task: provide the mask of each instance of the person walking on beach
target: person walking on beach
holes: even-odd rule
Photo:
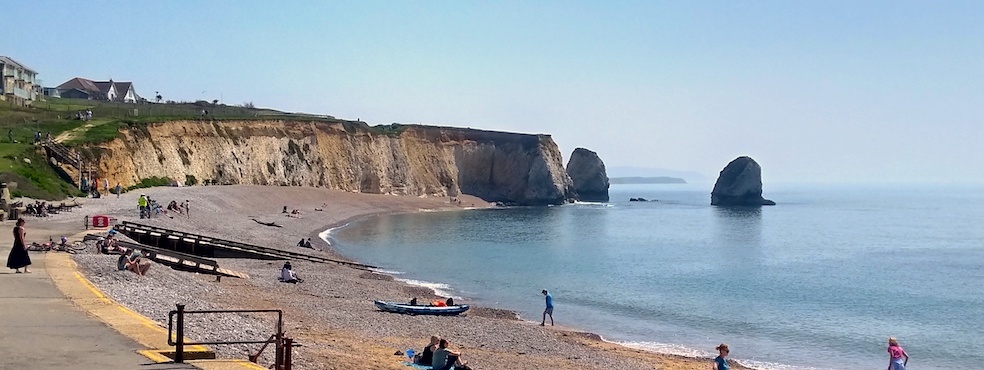
[[[898,343],[897,339],[893,337],[889,337],[888,342],[888,348],[887,350],[890,355],[890,361],[887,370],[905,370],[909,356],[905,351]]]
[[[552,315],[554,307],[552,295],[545,289],[541,291],[545,298],[545,303],[546,307],[543,313],[543,318],[540,326],[545,326],[546,317],[549,315],[551,322],[551,326],[554,326],[554,320]]]
[[[26,222],[23,218],[19,218],[16,222],[16,225],[13,230],[14,239],[14,243],[7,260],[7,267],[15,270],[16,273],[21,273],[20,269],[23,268],[25,273],[30,273],[27,267],[31,264],[30,256],[28,254],[26,243],[25,241],[26,233],[24,226]]]
[[[118,182],[115,188],[117,197],[119,200],[122,190],[121,183]]]
[[[729,354],[730,351],[728,345],[723,343],[715,348],[719,351],[719,355],[714,359],[715,363],[712,370],[730,370],[730,367],[728,363],[726,358]]]

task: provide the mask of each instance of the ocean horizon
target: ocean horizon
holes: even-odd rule
[[[887,336],[898,337],[920,370],[972,368],[984,360],[975,350],[984,326],[979,318],[984,312],[984,298],[978,285],[984,274],[984,228],[979,227],[984,207],[984,185],[778,184],[767,186],[764,196],[779,205],[759,208],[710,207],[708,184],[657,184],[653,185],[612,185],[609,203],[580,203],[549,207],[519,207],[375,216],[321,233],[342,255],[379,266],[396,278],[469,303],[517,311],[524,320],[539,321],[543,306],[541,289],[549,289],[555,297],[557,325],[599,334],[609,341],[650,351],[709,358],[718,342],[730,343],[735,360],[760,369],[852,369],[885,366]],[[629,202],[628,198],[647,198],[650,202]],[[377,297],[400,301],[410,297]]]

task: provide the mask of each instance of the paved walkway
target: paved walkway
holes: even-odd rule
[[[99,320],[82,311],[56,287],[52,279],[49,269],[66,268],[54,262],[57,252],[41,253],[30,252],[33,264],[28,268],[33,272],[17,274],[6,268],[6,260],[10,250],[10,244],[6,243],[0,246],[0,306],[0,337],[4,339],[0,351],[4,368],[19,369],[185,369],[194,369],[194,366],[165,363],[159,364],[136,352],[148,348],[114,330]]]

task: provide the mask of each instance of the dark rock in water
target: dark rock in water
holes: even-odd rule
[[[647,202],[648,200],[645,198],[630,198],[629,201]]]
[[[604,163],[596,153],[587,149],[581,148],[576,148],[572,154],[566,168],[568,174],[573,182],[574,189],[578,196],[577,199],[584,201],[592,201],[607,202],[609,199],[609,182]]]
[[[724,206],[750,206],[775,205],[776,203],[762,197],[761,166],[751,158],[743,155],[730,162],[720,173],[711,194],[711,205]]]

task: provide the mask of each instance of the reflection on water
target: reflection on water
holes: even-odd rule
[[[715,213],[720,217],[739,219],[743,219],[752,217],[761,218],[762,211],[762,207],[732,207],[714,206]]]
[[[715,238],[719,245],[727,250],[738,252],[757,252],[762,243],[762,207],[714,207]]]

